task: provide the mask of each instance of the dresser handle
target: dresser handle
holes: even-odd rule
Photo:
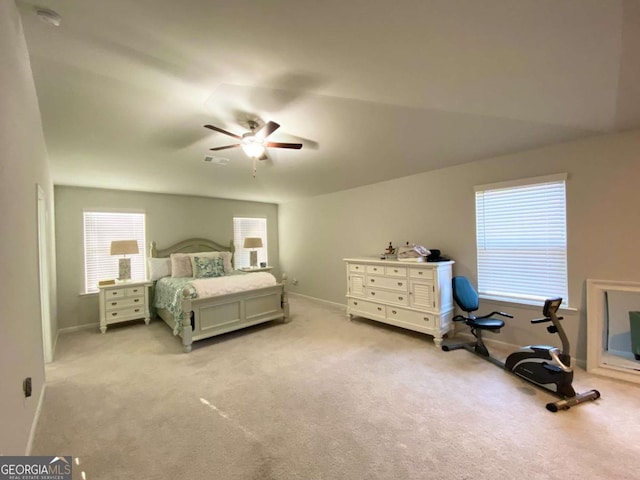
[[[117,292],[111,292],[112,295],[117,295]]]
[[[427,317],[423,317],[423,320],[428,321],[429,321],[429,318]]]
[[[378,311],[382,311],[382,308],[381,307],[377,307]]]
[[[134,313],[135,311],[136,313],[140,311],[140,309],[134,309]]]
[[[370,279],[370,281],[371,283],[375,283],[375,279]]]
[[[397,311],[393,310],[392,311],[392,312],[394,315],[397,314]]]
[[[371,292],[371,295],[374,296],[375,296],[376,292]]]
[[[116,306],[117,304],[117,302],[112,302],[111,304],[112,306]]]
[[[139,302],[140,299],[135,299],[134,302],[135,303]]]
[[[396,269],[394,269],[394,273],[398,273],[398,270]]]
[[[398,282],[397,285],[399,286],[403,286],[403,282]]]
[[[402,301],[403,299],[404,298],[400,296],[400,297],[397,298]]]
[[[423,275],[423,272],[421,271],[418,272],[419,275]]]
[[[356,301],[352,302],[355,304],[353,305],[358,305],[358,302]]]
[[[138,292],[138,289],[133,289],[133,292],[136,293]]]
[[[117,316],[117,312],[115,312],[110,315],[114,316]]]

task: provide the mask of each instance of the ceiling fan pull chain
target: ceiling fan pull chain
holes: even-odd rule
[[[256,176],[257,162],[257,160],[254,156],[253,159],[253,178],[257,177]]]

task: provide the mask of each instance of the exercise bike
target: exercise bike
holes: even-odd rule
[[[466,277],[453,277],[453,291],[455,301],[468,316],[457,315],[453,320],[465,322],[471,329],[476,342],[441,346],[444,351],[464,349],[476,354],[533,384],[563,398],[556,402],[549,403],[545,406],[549,411],[556,412],[561,409],[566,410],[573,406],[586,401],[599,399],[600,393],[595,389],[578,395],[572,386],[573,370],[571,366],[570,347],[569,341],[560,322],[563,318],[556,315],[563,298],[552,298],[545,301],[543,308],[543,318],[531,320],[532,324],[551,322],[547,329],[549,333],[559,335],[562,345],[562,350],[549,345],[530,345],[519,349],[508,356],[504,363],[492,357],[483,341],[482,335],[483,329],[497,334],[504,325],[504,321],[500,319],[490,318],[495,315],[513,318],[510,314],[495,311],[488,315],[476,317],[471,313],[479,309],[479,299],[477,293]]]

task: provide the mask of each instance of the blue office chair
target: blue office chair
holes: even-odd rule
[[[478,294],[468,279],[463,276],[457,276],[452,278],[453,294],[454,299],[457,304],[467,315],[458,315],[453,318],[453,321],[459,321],[463,322],[470,327],[472,333],[476,339],[474,342],[452,345],[442,345],[444,351],[458,350],[463,348],[485,357],[491,357],[483,341],[482,332],[485,330],[495,333],[499,333],[500,329],[505,325],[504,321],[500,319],[490,318],[495,315],[499,315],[513,319],[513,316],[504,312],[494,311],[487,315],[477,317],[472,313],[479,309],[479,298]]]

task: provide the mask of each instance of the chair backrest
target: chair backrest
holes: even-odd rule
[[[466,312],[472,312],[478,310],[479,306],[479,296],[467,277],[461,276],[457,276],[452,278],[453,295],[456,302],[461,309]]]

